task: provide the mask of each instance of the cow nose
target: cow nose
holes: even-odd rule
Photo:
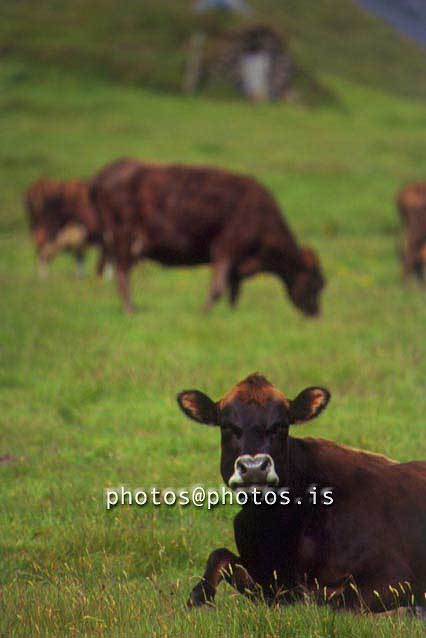
[[[242,455],[236,459],[233,474],[229,480],[229,487],[236,487],[246,485],[276,485],[279,480],[275,470],[273,459],[269,454],[256,454],[255,456],[247,455]]]
[[[272,464],[271,459],[268,455],[258,455],[255,457],[251,457],[247,456],[239,458],[236,463],[237,468],[242,475],[262,475],[268,471]]]

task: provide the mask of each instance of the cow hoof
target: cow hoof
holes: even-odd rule
[[[99,273],[99,275],[103,277],[104,281],[109,282],[111,282],[114,278],[114,272],[113,267],[109,264],[105,266],[103,273]]]
[[[213,607],[214,605],[215,590],[211,585],[205,582],[200,581],[193,589],[187,602],[187,608],[192,609],[192,608],[206,606]]]
[[[48,279],[49,277],[49,271],[48,267],[44,264],[42,264],[38,266],[38,276],[39,280],[44,281]]]
[[[129,315],[133,315],[135,314],[135,310],[134,306],[130,305],[126,305],[124,308],[124,310],[125,314]]]

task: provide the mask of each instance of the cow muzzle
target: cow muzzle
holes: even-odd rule
[[[235,489],[240,487],[257,486],[276,486],[279,482],[279,478],[275,470],[274,462],[272,458],[269,454],[256,454],[255,456],[247,455],[239,456],[236,460],[234,466],[234,472],[228,482],[230,488]]]

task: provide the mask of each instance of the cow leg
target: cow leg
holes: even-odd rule
[[[417,280],[421,287],[423,287],[426,285],[426,281],[424,271],[424,267],[422,263],[416,263],[414,267],[414,272],[416,276]]]
[[[209,311],[222,295],[226,291],[230,269],[230,264],[229,259],[223,259],[223,258],[213,263],[213,272],[211,284],[208,296],[205,303],[204,308],[205,311]]]
[[[114,245],[112,248],[112,252],[114,259],[115,270],[117,283],[118,292],[123,304],[124,311],[128,314],[132,314],[134,310],[131,300],[129,279],[130,269],[134,262],[131,252],[131,234],[128,232],[117,232],[114,241]]]
[[[412,271],[412,265],[408,257],[406,252],[405,251],[402,255],[402,268],[401,272],[402,278],[406,283]]]
[[[113,277],[113,271],[112,260],[109,255],[105,249],[101,249],[100,255],[97,264],[96,269],[96,273],[98,277],[102,277],[106,281],[111,281]]]
[[[415,253],[415,243],[413,239],[407,231],[404,235],[402,240],[401,247],[399,252],[401,260],[401,273],[403,281],[407,282],[410,276],[414,274],[415,268],[415,261],[414,257]]]
[[[103,277],[104,275],[106,265],[107,261],[105,251],[102,249],[100,252],[99,258],[97,262],[96,269],[96,275],[99,277]]]
[[[417,606],[411,607],[407,606],[403,606],[387,611],[375,613],[373,617],[382,617],[411,618],[415,618],[421,620],[422,622],[426,622],[426,608],[422,606]]]
[[[56,250],[55,246],[53,242],[43,245],[39,250],[38,254],[37,265],[38,275],[40,279],[47,279],[49,275],[49,264],[52,259],[56,256]]]
[[[414,259],[411,267],[411,271],[416,277],[419,284],[423,287],[426,285],[425,269],[425,265],[421,258],[421,254],[419,254],[416,259]]]
[[[85,273],[84,270],[84,253],[82,249],[76,249],[75,254],[77,269],[76,271],[79,278],[83,278]]]
[[[237,303],[241,287],[241,278],[234,272],[230,274],[228,285],[229,287],[229,300],[231,307],[235,307]]]
[[[48,278],[49,274],[48,260],[42,256],[39,256],[37,262],[37,270],[39,279],[44,280]]]
[[[411,238],[407,239],[404,251],[402,256],[403,268],[403,278],[405,279],[410,275],[414,275],[422,286],[426,286],[426,244],[420,245],[414,236]]]
[[[124,311],[128,314],[132,314],[135,310],[131,301],[129,279],[129,267],[124,267],[120,265],[116,265],[116,269],[117,285],[119,294],[122,300],[123,306]]]
[[[237,303],[241,287],[241,283],[243,279],[254,275],[261,270],[261,261],[256,257],[249,257],[241,262],[230,271],[228,279],[229,299],[231,307],[234,307]]]
[[[255,595],[256,591],[256,584],[250,576],[245,568],[241,565],[239,557],[234,554],[225,548],[215,550],[211,553],[207,562],[203,577],[193,589],[187,602],[188,608],[198,607],[206,604],[213,605],[217,588],[221,581],[225,580],[240,593],[247,595]]]
[[[107,261],[105,265],[103,273],[103,277],[105,281],[112,281],[114,274],[113,266],[112,266],[111,262]]]

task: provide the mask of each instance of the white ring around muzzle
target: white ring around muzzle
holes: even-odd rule
[[[276,472],[274,462],[272,458],[269,454],[257,454],[253,456],[245,454],[238,457],[234,464],[234,472],[228,481],[228,484],[232,489],[244,486],[256,485],[265,486],[276,486],[279,482],[279,478]],[[265,470],[261,469],[265,462],[268,464]],[[243,467],[247,467],[243,473],[242,469]]]

